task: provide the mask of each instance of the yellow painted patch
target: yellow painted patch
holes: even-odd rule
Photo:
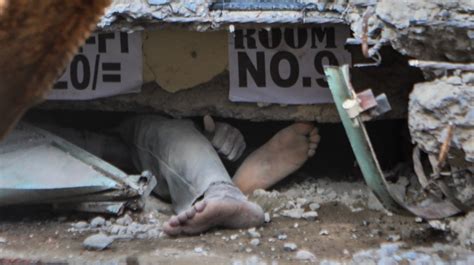
[[[162,29],[155,31],[150,31],[146,33],[144,43],[144,81],[149,82],[155,80],[162,88],[170,92],[175,92],[194,87],[198,85],[209,81],[217,75],[221,73],[226,69],[228,62],[228,53],[227,32],[223,31],[213,32],[194,32],[183,29]]]

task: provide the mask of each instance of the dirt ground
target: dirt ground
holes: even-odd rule
[[[93,251],[85,250],[82,245],[84,239],[97,231],[87,230],[79,232],[70,227],[79,221],[89,221],[98,215],[69,214],[45,212],[40,209],[2,210],[0,224],[0,264],[31,264],[39,260],[45,264],[51,263],[78,264],[280,264],[302,264],[307,263],[336,264],[435,264],[437,259],[447,263],[468,264],[474,260],[472,249],[457,246],[458,242],[449,233],[433,229],[427,222],[417,220],[413,217],[393,215],[385,211],[368,209],[375,207],[363,182],[337,182],[326,180],[316,180],[291,184],[287,187],[271,193],[262,193],[252,199],[262,204],[272,217],[270,222],[255,230],[261,235],[251,237],[247,230],[215,230],[199,236],[171,238],[161,236],[154,239],[115,240],[108,249],[101,251]],[[307,209],[310,202],[319,202],[318,218],[314,220],[297,219],[282,216],[275,205],[286,204],[285,209],[299,207]],[[395,257],[395,263],[374,256],[394,246],[397,249],[386,255]],[[419,258],[406,255],[408,251],[412,253],[437,258],[424,263]],[[306,250],[312,253],[313,257],[303,260],[297,254],[299,250]],[[298,246],[295,251],[284,250],[284,243],[294,243]],[[162,222],[169,217],[160,210],[158,219]],[[134,220],[140,220],[141,213],[130,213]],[[113,223],[116,218],[106,217]],[[295,201],[301,204],[294,206]]]

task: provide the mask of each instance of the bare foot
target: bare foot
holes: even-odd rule
[[[204,199],[196,203],[189,209],[175,216],[171,217],[169,221],[164,224],[163,231],[170,236],[176,236],[181,234],[194,235],[204,232],[214,227],[239,228],[248,228],[261,225],[264,221],[264,213],[260,206],[247,200],[245,196],[236,187],[231,184],[219,184],[210,187],[208,191],[204,194]]]
[[[296,123],[280,131],[265,144],[250,155],[246,159],[238,170],[233,180],[236,185],[243,193],[248,194],[257,189],[267,189],[298,169],[305,163],[308,158],[314,156],[315,152],[320,140],[317,128],[310,124],[306,123]]]

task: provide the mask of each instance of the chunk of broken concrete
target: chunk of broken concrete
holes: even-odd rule
[[[74,223],[72,224],[73,228],[78,229],[84,229],[88,227],[89,226],[87,222],[83,221],[78,221],[80,222]]]
[[[101,233],[98,234],[92,235],[86,238],[83,243],[83,247],[89,250],[99,250],[97,251],[103,250],[107,248],[111,245],[114,240],[113,238]]]
[[[94,228],[100,227],[105,225],[106,221],[103,217],[98,216],[91,220],[90,225],[93,229]]]
[[[309,211],[304,213],[303,212],[302,217],[305,219],[309,221],[314,221],[318,217],[318,213],[315,211]]]
[[[304,209],[300,208],[294,208],[296,209],[284,210],[279,213],[283,216],[296,219],[301,219],[303,215],[304,211]]]
[[[295,251],[297,249],[297,245],[294,243],[285,243],[284,246],[284,250],[287,251]]]
[[[319,209],[320,208],[320,204],[318,203],[311,203],[309,206],[309,209],[310,207],[311,211],[315,211]]]
[[[130,225],[133,221],[133,219],[127,214],[126,213],[123,217],[119,218],[116,220],[116,224],[125,226]]]
[[[306,261],[316,262],[316,257],[312,252],[305,250],[298,250],[296,254],[295,255],[295,259],[299,260]]]
[[[256,246],[260,245],[260,240],[257,238],[255,238],[251,240],[250,243],[251,245]]]

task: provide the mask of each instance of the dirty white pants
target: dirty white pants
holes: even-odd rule
[[[129,145],[135,166],[140,170],[150,170],[157,178],[158,183],[155,192],[161,197],[171,200],[175,212],[179,213],[187,209],[200,197],[205,193],[212,184],[224,184],[233,185],[230,177],[212,145],[204,135],[197,129],[192,121],[186,120],[169,119],[159,116],[143,115],[126,120],[120,127],[121,136]]]

